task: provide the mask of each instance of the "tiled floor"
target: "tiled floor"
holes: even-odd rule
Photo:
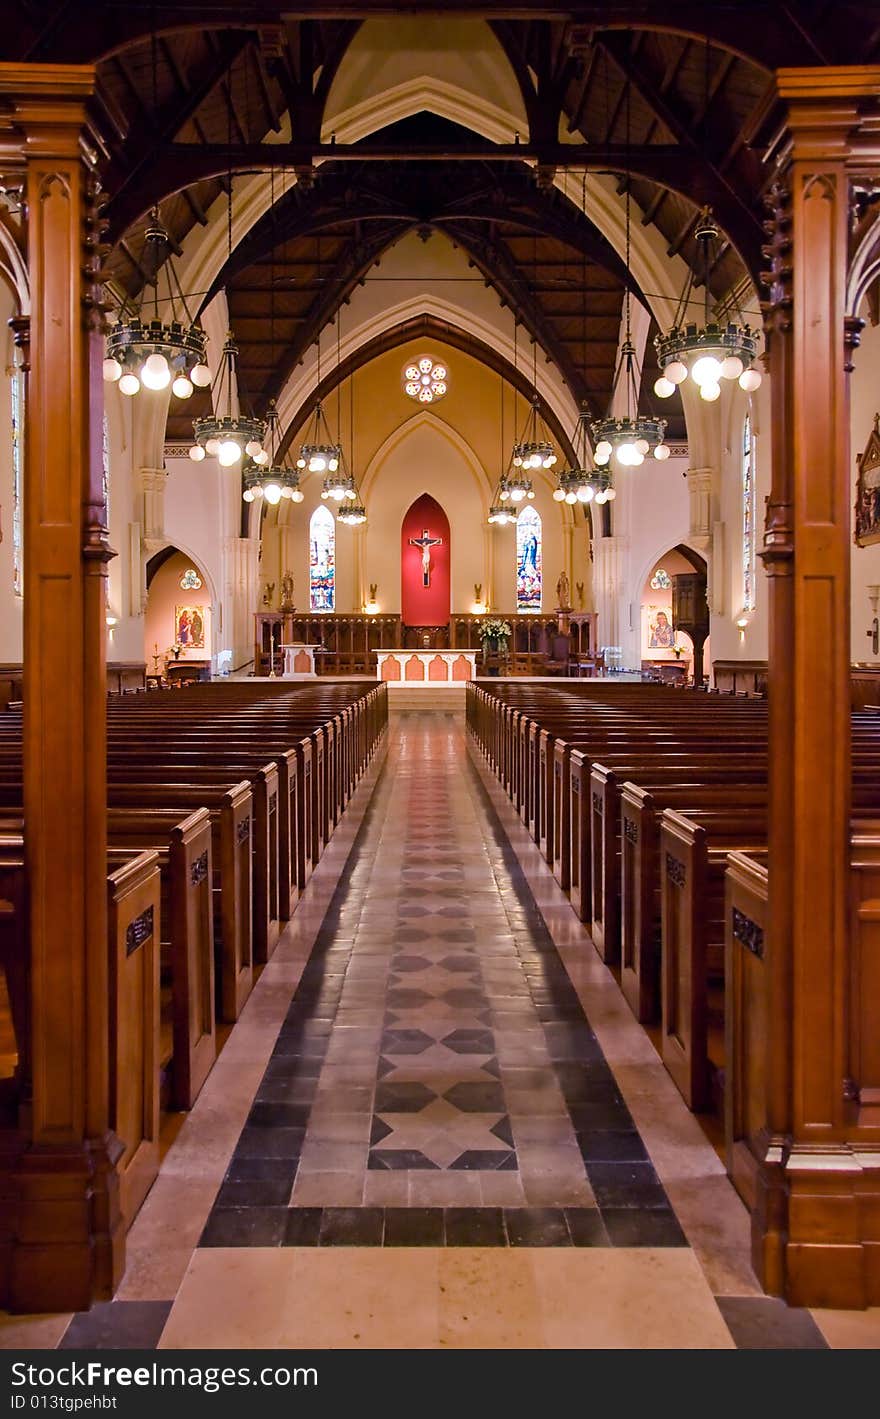
[[[10,1320],[0,1327],[0,1346],[489,1346],[797,1348],[880,1344],[880,1315],[793,1311],[762,1296],[748,1264],[748,1220],[719,1162],[494,781],[467,748],[461,719],[427,712],[394,719],[387,765],[365,781],[174,1146],[128,1240],[129,1267],[117,1301],[83,1316]]]

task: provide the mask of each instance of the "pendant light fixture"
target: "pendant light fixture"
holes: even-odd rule
[[[710,277],[718,258],[720,246],[720,232],[709,207],[704,207],[697,222],[695,236],[697,249],[694,261],[689,270],[670,331],[655,338],[661,373],[654,385],[654,392],[661,398],[669,398],[677,387],[689,378],[698,386],[702,400],[712,403],[720,397],[722,381],[736,381],[745,392],[752,393],[762,384],[762,373],[754,366],[757,355],[757,332],[745,320],[739,305],[735,301],[735,319],[722,324],[712,317]],[[707,150],[708,116],[710,97],[710,44],[707,38],[704,49],[703,144]],[[703,285],[703,307],[700,320],[689,320],[689,309],[698,273]]]
[[[268,406],[263,448],[253,455],[243,468],[243,500],[249,503],[263,497],[269,506],[277,506],[283,498],[302,503],[304,496],[299,486],[299,475],[286,463],[286,457],[279,454],[282,440],[280,418],[275,400],[271,399]],[[276,246],[274,230],[275,220],[274,169],[270,169],[270,209],[272,214],[273,236],[270,264],[270,348],[273,365],[275,358],[275,252]]]
[[[102,370],[104,382],[117,384],[122,395],[133,397],[143,388],[157,392],[170,387],[175,398],[186,399],[192,395],[194,386],[204,388],[211,384],[211,373],[206,361],[207,338],[203,329],[192,318],[171,257],[168,233],[155,206],[145,233],[145,242],[140,264],[148,282],[153,284],[152,315],[146,315],[145,285],[139,304],[123,303],[117,322],[108,334]],[[152,82],[154,111],[158,111],[157,88],[156,32],[151,35]],[[164,274],[166,294],[160,297],[160,278]],[[165,309],[165,315],[160,315],[160,303]]]
[[[557,487],[553,493],[554,500],[572,505],[577,503],[588,504],[594,500],[601,505],[616,498],[611,472],[608,466],[598,469],[594,467],[590,433],[591,420],[588,405],[583,402],[571,441],[574,458],[573,465],[560,470]],[[585,247],[582,253],[582,357],[585,370],[587,365],[587,258]],[[586,171],[582,178],[582,211],[586,213]]]
[[[666,420],[639,413],[641,374],[631,333],[631,202],[629,164],[627,160],[625,220],[625,263],[627,279],[624,295],[624,336],[612,386],[611,407],[624,405],[626,414],[609,416],[590,422],[595,464],[599,468],[607,467],[613,457],[620,466],[639,467],[650,452],[659,461],[665,461],[670,455],[670,448],[664,441]],[[630,92],[626,86],[626,145],[628,154],[630,138]]]
[[[515,500],[511,498],[511,481],[506,474],[502,474],[491,501],[488,514],[488,522],[493,525],[505,526],[516,522],[517,515],[517,503],[522,500],[520,496]],[[504,455],[505,445],[505,383],[503,371],[499,375],[500,397],[500,436],[502,460]],[[516,365],[516,324],[514,330],[514,359]],[[531,488],[530,481],[525,496]],[[514,403],[516,398],[516,393],[514,389]]]
[[[709,208],[704,208],[695,231],[697,251],[695,266],[699,268],[704,289],[702,321],[689,321],[688,312],[697,273],[695,268],[689,270],[672,325],[666,335],[658,335],[655,339],[661,373],[654,385],[654,392],[661,398],[669,398],[676,388],[690,378],[699,388],[702,400],[712,402],[720,397],[722,380],[735,381],[749,394],[762,384],[762,375],[755,365],[757,354],[757,333],[743,318],[741,310],[736,306],[737,319],[721,324],[712,317],[709,278],[717,257],[720,233]]]
[[[216,456],[222,467],[233,467],[240,464],[246,454],[263,467],[270,460],[262,446],[266,431],[265,422],[242,412],[244,390],[238,366],[238,349],[233,332],[228,330],[215,385],[214,413],[193,421],[194,441],[188,456],[197,463],[207,456]],[[227,218],[227,267],[231,261],[233,221],[233,180],[231,167],[227,171],[228,189]],[[231,150],[231,115],[230,111],[228,141]]]
[[[348,526],[356,526],[364,524],[367,519],[366,510],[352,473],[350,477],[350,490],[347,486],[345,500],[337,515],[339,521]],[[349,433],[353,465],[355,458],[355,429],[354,384],[355,376],[353,368],[349,376]],[[338,423],[341,428],[341,415],[338,405]],[[339,342],[337,348],[337,367],[339,364]],[[338,343],[340,338],[340,326],[337,330]],[[341,311],[337,315],[337,321],[341,321]],[[337,383],[338,391],[341,386]],[[354,497],[350,496],[353,491]]]

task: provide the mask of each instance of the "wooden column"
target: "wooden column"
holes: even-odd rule
[[[845,368],[845,308],[852,158],[862,100],[880,97],[880,68],[780,70],[774,124],[779,177],[771,209],[767,314],[772,385],[773,484],[767,512],[764,558],[770,581],[770,848],[768,957],[767,1128],[753,1229],[753,1259],[765,1287],[797,1304],[864,1305],[870,1294],[862,1165],[848,1139],[848,983],[851,969],[849,912],[850,724],[850,505],[849,416]]]
[[[28,1142],[17,1170],[17,1214],[8,1282],[10,1308],[17,1311],[74,1310],[111,1295],[124,1267],[124,1244],[115,1164],[122,1147],[108,1129],[108,965],[106,883],[105,579],[108,551],[101,483],[102,350],[96,181],[93,174],[96,139],[88,111],[95,84],[92,66],[1,65],[0,90],[21,146],[27,192],[27,245],[31,290],[30,369],[26,416],[24,499],[24,780],[26,857],[29,883],[33,1072]]]

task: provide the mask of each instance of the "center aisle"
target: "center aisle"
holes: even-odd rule
[[[486,784],[470,760],[460,720],[444,715],[414,713],[393,722],[388,759],[310,954],[159,1342],[161,1346],[326,1346],[549,1345],[730,1346],[733,1342],[699,1263],[687,1241],[500,823]],[[175,1173],[174,1147],[162,1171]]]

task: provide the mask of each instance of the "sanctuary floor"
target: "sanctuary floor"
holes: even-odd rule
[[[451,714],[415,713],[393,717],[388,754],[362,784],[192,1111],[180,1126],[128,1241],[128,1269],[116,1300],[77,1316],[0,1317],[0,1347],[457,1347],[813,1348],[880,1345],[880,1314],[795,1310],[763,1296],[748,1264],[748,1218],[699,1124],[689,1112],[533,845]]]

